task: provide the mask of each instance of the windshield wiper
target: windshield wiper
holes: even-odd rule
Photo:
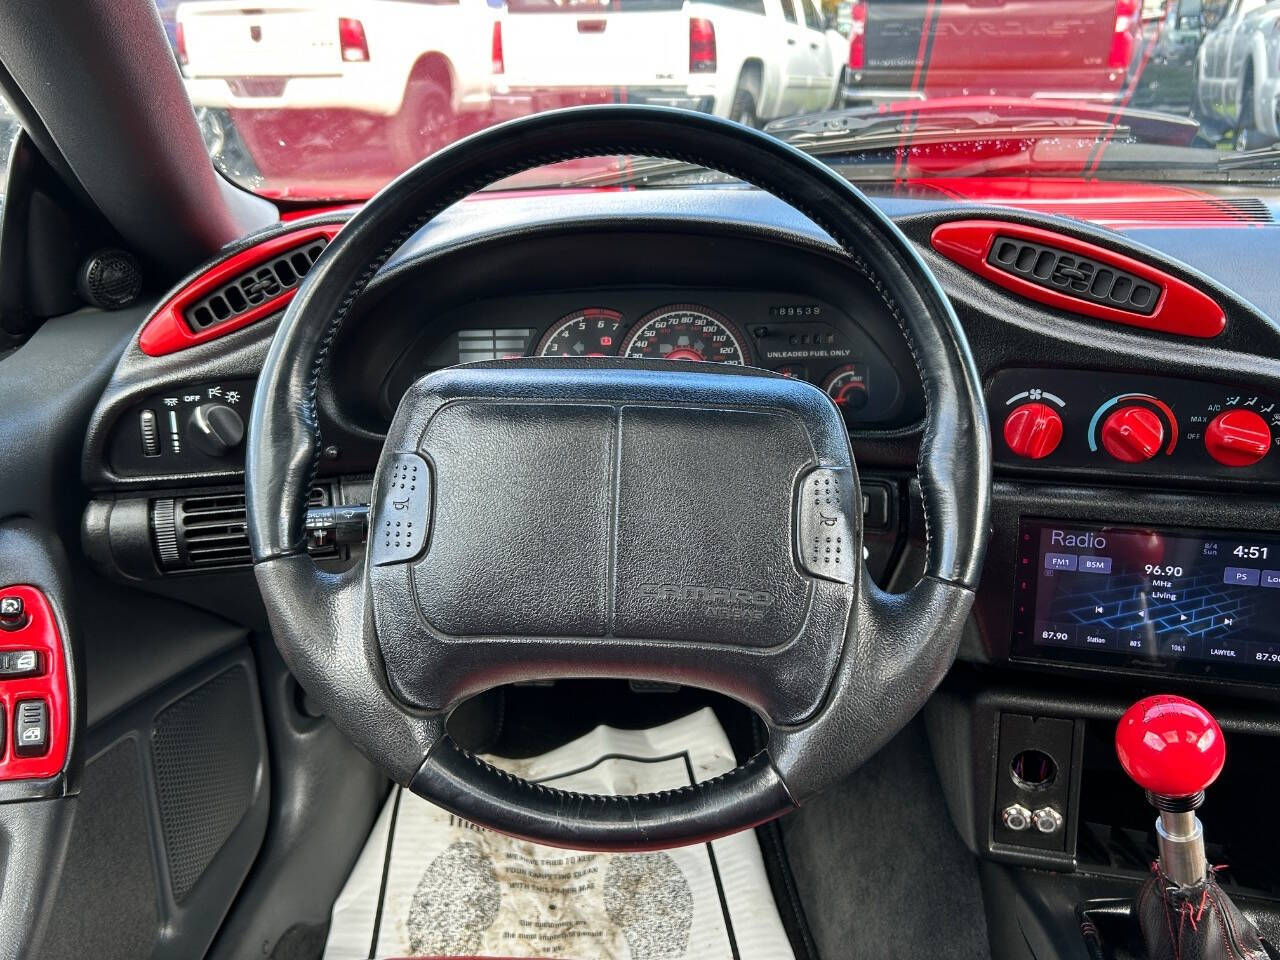
[[[973,102],[927,101],[887,110],[876,107],[844,108],[777,119],[765,126],[765,132],[834,164],[842,155],[863,164],[878,151],[1002,140],[1036,144],[1057,141],[1097,142],[1110,148],[1127,143],[1158,147],[1190,148],[1199,128],[1194,120],[1155,112],[1098,103],[992,97]],[[622,169],[596,172],[560,184],[567,187],[640,185],[697,175],[701,182],[723,182],[724,177],[687,162],[637,157]]]
[[[921,130],[994,130],[1001,126],[1014,126],[1032,133],[1039,124],[1047,130],[1082,132],[1101,128],[1115,136],[1122,132],[1144,143],[1190,146],[1200,127],[1193,119],[1150,111],[1089,102],[1000,97],[984,97],[962,102],[957,98],[908,104],[893,108],[863,107],[843,108],[779,119],[768,124],[764,130],[790,142],[836,138],[854,132],[896,129],[905,133]]]
[[[989,115],[983,117],[972,116],[967,122],[941,122],[930,119],[911,121],[898,118],[884,118],[881,122],[854,129],[829,128],[818,131],[803,130],[788,134],[780,130],[767,130],[787,142],[814,155],[825,156],[853,151],[867,152],[879,149],[1006,139],[1037,140],[1066,137],[1091,140],[1106,137],[1126,140],[1131,134],[1129,127],[1072,118],[1012,120]]]
[[[1264,169],[1274,166],[1280,165],[1280,146],[1272,146],[1257,150],[1223,154],[1217,161],[1216,167],[1220,170],[1245,170]]]
[[[930,144],[964,143],[999,139],[1036,141],[1067,137],[1074,139],[1126,139],[1131,133],[1128,127],[1070,118],[1048,119],[1039,117],[1016,123],[989,114],[979,117],[971,115],[962,123],[931,120],[909,123],[898,117],[880,117],[873,123],[835,130],[827,129],[815,132],[806,127],[791,132],[769,125],[765,131],[814,156],[827,158]],[[689,162],[654,158],[631,159],[625,169],[597,172],[562,182],[560,187],[605,187],[635,185],[692,174],[701,174],[715,180],[734,179]]]
[[[667,179],[683,174],[709,174],[715,177],[733,179],[688,162],[654,157],[637,157],[630,159],[623,169],[600,171],[563,181],[558,185],[563,188],[582,187],[605,187],[635,185],[651,179]]]

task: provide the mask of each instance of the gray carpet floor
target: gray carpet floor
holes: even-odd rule
[[[849,779],[781,820],[786,849],[821,960],[977,960],[991,957],[976,864],[953,827],[942,796],[922,724],[917,719]]]

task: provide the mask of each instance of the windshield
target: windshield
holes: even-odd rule
[[[222,173],[255,192],[284,200],[337,201],[365,199],[405,168],[462,136],[521,115],[569,105],[624,102],[658,104],[711,113],[763,129],[816,155],[858,182],[993,189],[1008,183],[1117,182],[1270,186],[1280,172],[1280,3],[1261,0],[256,0],[251,8],[235,0],[156,0],[211,155]],[[633,163],[607,157],[544,168],[502,184],[506,187],[697,183],[707,175],[678,164]]]

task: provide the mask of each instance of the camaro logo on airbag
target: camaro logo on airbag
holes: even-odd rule
[[[772,594],[762,591],[753,591],[724,587],[711,587],[683,584],[660,584],[646,583],[639,586],[640,596],[645,598],[700,601],[767,607],[774,604],[775,598]]]

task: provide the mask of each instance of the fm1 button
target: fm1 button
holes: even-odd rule
[[[799,500],[796,549],[802,566],[811,575],[846,584],[854,583],[857,566],[861,561],[858,550],[857,529],[854,519],[857,515],[851,508],[854,480],[850,469],[821,468],[811,472],[803,479],[799,491]]]
[[[19,700],[15,707],[13,735],[15,755],[22,757],[41,756],[49,750],[49,715],[47,703],[41,699]]]

